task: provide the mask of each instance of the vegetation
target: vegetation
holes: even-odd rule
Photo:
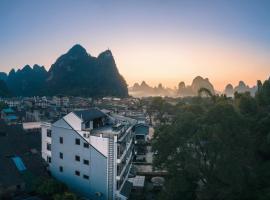
[[[45,199],[56,200],[76,200],[78,199],[75,194],[74,194],[67,190],[69,189],[64,184],[59,182],[54,179],[50,178],[43,178],[36,180],[36,188],[34,188],[34,191],[40,196]]]
[[[6,81],[4,81],[0,79],[0,97],[9,97],[11,95],[9,90],[5,82]]]
[[[160,105],[164,113],[168,108],[173,115],[173,120],[169,123],[161,123],[155,134],[153,142],[153,148],[156,153],[154,161],[156,167],[168,170],[168,174],[164,190],[159,199],[210,200],[257,199],[262,200],[270,199],[270,173],[269,169],[270,165],[270,80],[266,80],[264,83],[258,82],[258,91],[255,98],[248,93],[241,94],[235,93],[235,99],[228,98],[224,96],[212,95],[209,91],[204,89],[200,90],[200,94],[204,92],[206,97],[195,97],[186,102],[186,100],[182,100],[176,105],[167,107],[165,102],[161,103],[162,100],[152,102],[158,109]],[[166,119],[161,118],[160,122],[166,122]],[[161,111],[156,109],[157,113]]]

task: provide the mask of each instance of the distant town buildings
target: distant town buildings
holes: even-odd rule
[[[99,99],[95,99],[79,97],[71,97],[57,96],[55,97],[24,97],[0,99],[1,110],[1,116],[0,121],[7,127],[24,136],[30,135],[34,138],[39,138],[37,142],[38,148],[28,149],[32,155],[36,151],[35,157],[39,158],[43,158],[42,169],[50,171],[51,175],[64,183],[73,191],[80,196],[86,197],[89,199],[128,199],[131,190],[136,186],[135,191],[139,190],[141,193],[145,179],[142,177],[137,177],[132,163],[147,157],[145,145],[149,145],[149,126],[147,125],[149,121],[145,108],[138,107],[138,99],[134,98],[119,99],[110,97]],[[3,162],[10,163],[6,166],[17,165],[24,166],[28,170],[32,170],[29,163],[22,154],[14,152],[9,159],[4,159]],[[16,193],[24,192],[25,187],[23,182],[15,182],[11,186]],[[9,191],[7,183],[0,185],[3,193]],[[32,165],[41,165],[40,160],[34,158]],[[8,132],[0,130],[0,135],[9,136]],[[30,147],[35,145],[30,141]],[[26,146],[28,146],[28,142],[24,142]]]
[[[6,123],[10,125],[11,124],[16,124],[18,119],[18,118],[15,112],[12,108],[4,108],[1,112],[1,117]]]

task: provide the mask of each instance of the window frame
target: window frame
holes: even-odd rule
[[[62,144],[63,144],[63,140],[64,141],[62,136],[60,136],[59,139],[59,143]]]
[[[51,138],[52,131],[49,129],[47,129],[46,132],[47,137]]]
[[[79,155],[75,155],[75,161],[80,162],[80,156]]]
[[[75,138],[75,145],[80,145],[80,138]]]
[[[75,169],[75,174],[76,176],[80,176],[80,171],[76,170]]]
[[[89,150],[90,145],[88,143],[84,142],[84,146],[83,144],[84,148],[88,148]]]
[[[85,175],[84,173],[83,177],[85,180],[89,180],[90,179],[89,175]]]
[[[90,161],[86,159],[83,159],[83,164],[88,165],[90,165]]]

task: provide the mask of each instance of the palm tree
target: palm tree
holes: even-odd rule
[[[210,98],[215,104],[216,100],[216,95],[215,94],[211,94],[213,93],[208,89],[203,87],[199,89],[198,92],[198,96],[202,97],[203,93],[204,94],[208,97],[210,97]]]

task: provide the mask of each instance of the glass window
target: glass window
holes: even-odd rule
[[[51,157],[49,156],[47,156],[47,162],[50,163],[51,163]]]
[[[80,161],[80,156],[76,155],[75,154],[75,159],[76,161]]]
[[[75,173],[75,175],[80,176],[80,172],[76,170]]]
[[[47,129],[47,137],[51,137],[51,130]]]
[[[88,143],[84,143],[84,147],[87,148],[89,148],[89,144]]]
[[[89,160],[83,160],[83,162],[85,165],[89,165]]]
[[[83,178],[89,180],[89,176],[87,175],[83,175]]]
[[[63,137],[60,137],[59,140],[60,144],[63,144]]]
[[[75,144],[78,145],[80,145],[80,139],[76,138],[75,140]]]
[[[49,143],[47,143],[47,150],[51,151],[51,144]]]

